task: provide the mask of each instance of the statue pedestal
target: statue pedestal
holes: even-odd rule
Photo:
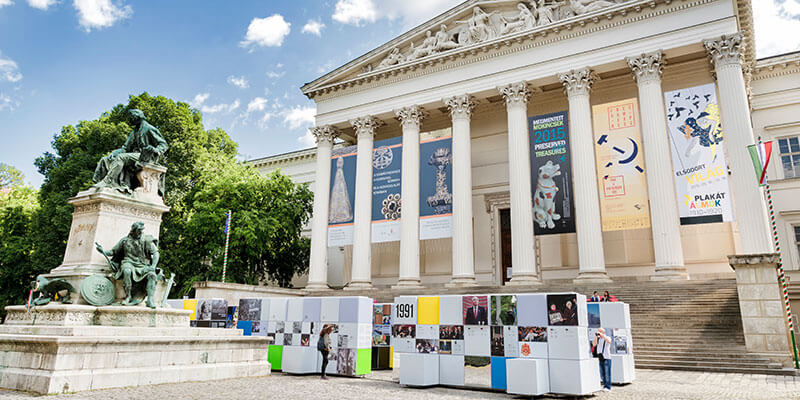
[[[161,215],[169,210],[157,192],[158,178],[166,169],[159,166],[150,167],[146,165],[141,174],[147,175],[144,180],[146,184],[137,188],[130,197],[115,190],[106,188],[91,188],[68,200],[74,207],[73,218],[66,249],[62,264],[45,275],[48,279],[63,278],[73,285],[79,293],[82,279],[95,274],[107,274],[109,270],[107,259],[95,249],[95,241],[108,251],[122,238],[129,234],[132,223],[142,221],[145,225],[144,234],[159,238]],[[87,304],[77,292],[71,299],[77,304]],[[117,285],[117,298],[124,297],[121,285]]]

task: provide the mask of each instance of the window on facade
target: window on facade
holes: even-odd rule
[[[785,138],[778,140],[780,160],[783,168],[785,178],[800,177],[800,138],[796,135],[795,137]]]
[[[796,244],[798,250],[798,254],[800,254],[800,225],[797,225],[793,227],[794,229],[794,234],[795,246]]]

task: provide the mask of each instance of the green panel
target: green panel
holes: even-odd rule
[[[357,349],[356,368],[356,376],[365,375],[371,373],[371,365],[372,361],[371,358],[372,348],[364,348],[360,349]]]
[[[279,345],[269,345],[268,350],[268,361],[271,365],[271,370],[276,371],[280,371],[282,368],[282,360],[283,346]]]

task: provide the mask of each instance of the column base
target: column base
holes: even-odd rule
[[[419,279],[404,279],[399,281],[396,285],[391,286],[391,289],[396,290],[420,290],[426,287],[422,286]]]
[[[688,280],[689,276],[684,266],[670,266],[658,267],[657,265],[654,275],[649,279],[652,281],[659,281],[682,280]]]
[[[308,283],[304,290],[311,292],[315,292],[332,291],[333,289],[329,287],[326,283]]]
[[[474,276],[468,276],[464,277],[455,277],[448,283],[444,286],[448,288],[467,287],[478,286],[475,280]]]
[[[343,288],[343,290],[348,291],[358,291],[375,290],[375,286],[372,286],[371,282],[350,282],[347,286]]]
[[[535,274],[528,274],[524,275],[518,275],[512,276],[511,281],[505,282],[504,286],[538,286],[543,284],[542,280]]]
[[[573,283],[578,284],[608,283],[612,282],[605,271],[587,271],[585,272],[579,272],[578,277],[573,280]]]

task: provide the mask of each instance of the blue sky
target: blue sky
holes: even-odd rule
[[[33,165],[33,159],[50,149],[50,142],[61,126],[99,117],[100,113],[144,91],[188,102],[203,112],[205,128],[222,127],[239,143],[241,158],[250,159],[294,150],[314,145],[306,131],[313,124],[314,104],[300,93],[299,87],[462,1],[458,0],[367,0],[222,1],[202,0],[138,1],[126,0],[0,0],[0,160],[23,170],[29,182],[37,186],[43,181]],[[758,57],[800,49],[800,35],[786,35],[785,32],[800,32],[800,0],[754,0]]]

